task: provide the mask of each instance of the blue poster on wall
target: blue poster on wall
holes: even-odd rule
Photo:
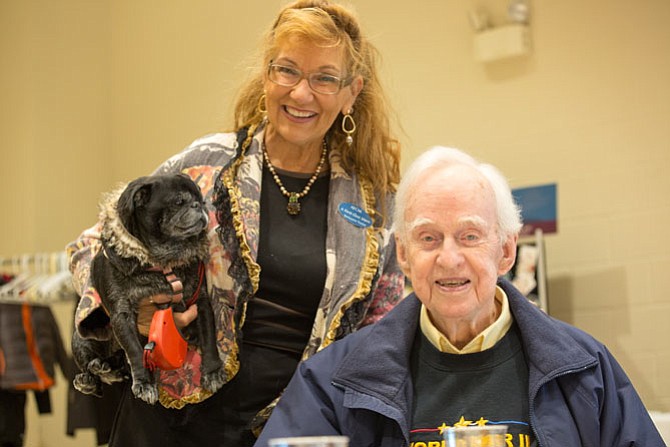
[[[513,189],[512,191],[514,198],[520,206],[524,225],[521,231],[520,236],[532,235],[538,227],[544,234],[557,233],[557,184],[549,184]]]

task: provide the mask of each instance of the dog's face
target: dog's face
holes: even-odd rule
[[[174,242],[186,240],[202,234],[208,223],[208,217],[204,207],[202,195],[197,185],[187,176],[182,174],[141,177],[131,182],[120,196],[117,206],[118,215],[122,223],[130,233],[149,248],[154,244],[159,244],[168,241]]]

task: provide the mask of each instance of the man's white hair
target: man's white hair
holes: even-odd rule
[[[414,186],[418,181],[428,175],[433,171],[456,165],[464,165],[472,167],[482,174],[493,190],[496,202],[498,225],[498,231],[501,243],[505,241],[511,236],[518,235],[522,225],[521,212],[512,195],[508,182],[499,170],[492,165],[479,162],[467,153],[455,148],[435,146],[422,153],[409,167],[403,176],[397,190],[395,202],[394,225],[395,231],[399,236],[405,238],[406,232],[405,211]]]

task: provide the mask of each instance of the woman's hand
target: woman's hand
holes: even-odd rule
[[[156,295],[142,299],[139,306],[138,313],[137,324],[139,333],[148,337],[149,330],[154,313],[158,309],[158,305],[171,302],[174,299],[169,295],[162,294]],[[186,311],[179,313],[173,313],[176,326],[180,329],[184,328],[194,320],[197,316],[197,305],[193,304],[186,309]],[[179,302],[179,298],[175,297],[173,302]]]

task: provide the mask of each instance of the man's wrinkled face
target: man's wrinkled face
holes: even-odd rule
[[[427,309],[432,321],[439,329],[456,321],[473,323],[488,318],[494,309],[496,283],[498,276],[507,272],[514,262],[515,250],[515,238],[501,243],[498,233],[496,203],[494,194],[487,180],[473,168],[460,165],[432,171],[419,180],[409,195],[405,212],[405,233],[396,236],[398,244],[398,260],[404,272],[411,280],[415,293]]]

